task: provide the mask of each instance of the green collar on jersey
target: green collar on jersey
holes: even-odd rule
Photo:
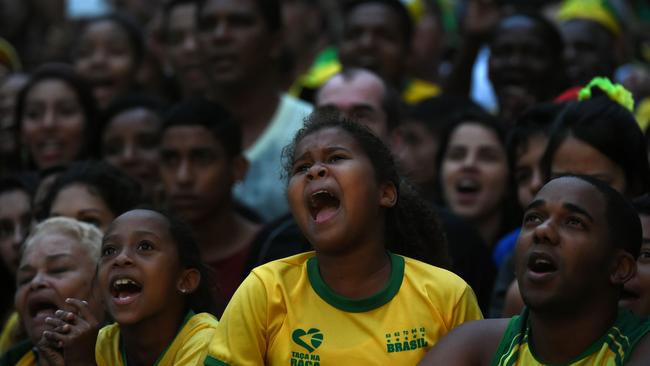
[[[309,279],[312,287],[317,294],[325,301],[329,304],[343,311],[356,313],[361,312],[366,312],[380,307],[389,302],[398,292],[403,281],[405,263],[403,257],[389,253],[391,264],[391,272],[389,280],[385,288],[375,294],[363,299],[352,299],[336,294],[324,281],[321,276],[318,266],[317,257],[310,257],[307,262],[307,270]]]
[[[173,343],[176,338],[178,334],[191,318],[195,315],[194,311],[190,309],[185,316],[182,323],[179,328],[178,332],[170,344],[168,344],[164,351],[160,354],[153,365],[154,366],[158,366],[161,360],[164,356],[169,348],[169,346]],[[126,353],[124,345],[121,338],[119,344],[120,342],[121,353],[122,359],[124,366],[128,366]]]

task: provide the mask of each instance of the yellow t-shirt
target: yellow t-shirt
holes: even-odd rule
[[[191,311],[186,318],[183,326],[172,342],[164,352],[159,357],[155,364],[158,366],[199,365],[206,355],[207,347],[213,337],[217,324],[217,320],[213,315],[206,313],[193,314]],[[112,324],[102,328],[98,335],[95,352],[96,360],[98,366],[125,366],[126,364],[122,348],[120,345],[120,331],[118,324]]]
[[[4,354],[8,350],[18,343],[21,339],[21,336],[25,336],[24,332],[21,328],[22,326],[20,317],[17,311],[13,311],[8,318],[2,329],[0,333],[0,354]]]
[[[34,352],[30,351],[29,351],[14,365],[17,366],[33,366],[37,365],[36,360],[36,358]]]
[[[462,279],[450,272],[409,258],[391,254],[392,269],[389,284],[380,292],[366,299],[353,300],[342,297],[332,292],[320,276],[317,261],[313,251],[275,261],[254,269],[238,289],[224,313],[209,349],[204,365],[289,365],[293,366],[340,365],[414,365],[423,357],[428,349],[453,328],[466,321],[482,318],[474,293]]]

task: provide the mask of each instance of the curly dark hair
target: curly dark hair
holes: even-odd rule
[[[398,196],[397,203],[386,211],[386,230],[385,237],[388,250],[444,268],[450,268],[450,263],[445,236],[439,220],[431,209],[408,182],[399,176],[393,156],[388,147],[374,134],[365,126],[347,119],[337,113],[317,111],[307,117],[304,127],[298,131],[290,144],[283,149],[283,161],[285,177],[289,178],[294,159],[296,146],[306,137],[318,131],[328,128],[338,128],[352,136],[367,156],[372,164],[377,182],[392,182],[397,189]]]

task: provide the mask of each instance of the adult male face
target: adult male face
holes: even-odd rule
[[[538,19],[519,14],[502,19],[496,28],[490,45],[491,51],[489,62],[489,77],[498,99],[501,117],[512,123],[527,109],[536,103],[552,98],[561,91],[559,85],[561,79],[561,70],[557,70],[560,55],[556,55],[561,49],[553,40],[553,33]]]
[[[541,189],[525,212],[522,229],[516,250],[516,274],[523,300],[532,311],[560,316],[575,315],[604,297],[611,296],[614,305],[617,299],[612,293],[614,287],[619,287],[634,274],[634,259],[630,254],[615,246],[609,230],[610,224],[606,215],[607,205],[603,194],[594,185],[575,177],[561,177],[551,181]]]
[[[265,77],[272,68],[273,60],[280,53],[280,42],[279,31],[269,24],[259,6],[259,1],[253,0],[208,0],[201,6],[198,17],[198,25],[201,44],[204,51],[204,59],[205,67],[211,80],[218,89],[230,86],[252,85],[261,78]]]
[[[379,137],[385,141],[388,135],[388,126],[387,115],[383,103],[386,91],[383,81],[376,75],[365,70],[353,70],[349,74],[341,73],[331,78],[316,95],[316,108],[330,108],[335,109],[349,119],[354,120],[367,126]]]
[[[180,125],[167,128],[163,133],[161,144],[161,175],[166,195],[173,210],[190,223],[195,223],[210,218],[213,213],[226,205],[230,198],[230,189],[235,179],[232,160],[227,154],[223,146],[213,135],[211,131],[200,125]]]
[[[345,67],[357,67],[369,69],[375,72],[396,88],[399,88],[405,73],[406,60],[410,51],[410,33],[405,30],[410,26],[404,23],[409,21],[407,13],[406,18],[400,16],[394,8],[379,2],[367,2],[353,7],[344,17],[344,35],[339,47],[339,56],[342,63]]]
[[[196,20],[197,4],[194,0],[193,1],[181,2],[169,8],[166,14],[164,32],[165,46],[164,50],[168,61],[171,65],[183,90],[183,93],[187,95],[199,95],[203,93],[207,90],[207,84],[205,74],[202,69],[199,54],[199,49],[198,40],[196,34]]]
[[[564,53],[564,57],[567,73],[570,80],[573,85],[586,85],[593,78],[597,76],[604,76],[611,77],[616,66],[615,57],[615,48],[612,35],[603,27],[593,21],[576,19],[561,23],[560,30],[565,44]]]

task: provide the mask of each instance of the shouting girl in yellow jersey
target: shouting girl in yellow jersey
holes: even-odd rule
[[[365,127],[333,115],[316,112],[285,151],[289,203],[297,224],[316,250],[269,263],[253,270],[234,295],[221,320],[205,361],[208,366],[227,365],[414,365],[437,340],[464,321],[482,318],[474,294],[462,279],[445,270],[396,253],[410,253],[436,263],[444,263],[441,237],[434,218],[400,182],[392,157],[386,146]],[[433,254],[420,250],[426,244]]]
[[[105,305],[115,323],[102,328],[98,333],[91,315],[81,301],[73,303],[76,309],[72,312],[58,310],[55,318],[48,318],[48,323],[57,328],[53,331],[43,335],[63,347],[66,364],[75,365],[123,366],[146,365],[172,366],[197,365],[205,358],[207,347],[218,322],[212,315],[202,311],[215,311],[205,270],[200,259],[199,251],[188,227],[170,216],[153,210],[140,209],[127,212],[115,219],[108,229],[102,243],[100,260],[98,268],[98,286],[103,295]]]

